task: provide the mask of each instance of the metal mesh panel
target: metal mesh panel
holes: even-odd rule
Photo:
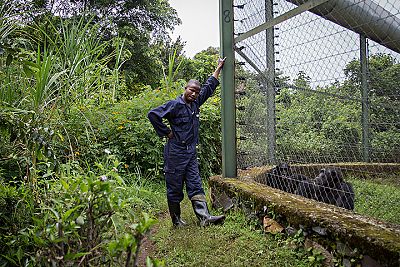
[[[257,180],[275,188],[400,224],[400,217],[381,215],[383,205],[394,213],[399,213],[400,185],[400,0],[329,0],[305,12],[292,16],[295,9],[308,3],[314,3],[319,0],[304,1],[300,0],[236,0],[234,4],[235,17],[236,85],[238,168],[243,169],[259,166],[260,174],[268,168],[274,167],[268,174],[259,176]],[[275,24],[245,38],[240,38],[264,23]],[[273,23],[284,16],[291,18]]]

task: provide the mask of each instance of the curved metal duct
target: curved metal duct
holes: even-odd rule
[[[400,19],[383,8],[370,0],[330,0],[310,10],[313,13],[355,32],[365,35],[368,38],[400,54]],[[307,0],[285,0],[296,5],[299,5],[309,1]]]

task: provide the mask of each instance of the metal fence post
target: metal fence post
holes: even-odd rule
[[[234,45],[233,41],[234,33],[234,25],[233,0],[220,0],[220,8],[219,12],[220,22],[220,50],[221,57],[226,57],[226,59],[222,72],[221,84],[222,88],[221,92],[222,96],[222,112],[221,116],[222,122],[222,177],[237,177],[237,163],[236,159],[237,155],[236,140],[236,118],[235,95],[234,66]]]
[[[368,86],[367,59],[368,61],[367,54],[367,47],[366,43],[367,43],[365,35],[360,35],[360,57],[361,79],[361,84],[362,106],[362,115],[361,119],[362,125],[362,138],[363,160],[366,162],[370,162],[370,157],[369,146],[370,148],[369,139],[369,133],[370,129],[369,122],[369,107],[368,90]]]
[[[274,27],[271,27],[266,30],[266,72],[267,79],[266,83],[267,103],[267,123],[268,145],[268,158],[269,162],[275,164],[276,162],[275,154],[276,146],[276,141],[275,100],[275,90],[274,86],[275,72],[275,60],[274,37]],[[272,0],[265,0],[265,22],[269,21],[273,19],[273,5]]]

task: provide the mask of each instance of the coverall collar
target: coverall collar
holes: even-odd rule
[[[181,104],[186,104],[186,103],[183,98],[183,94],[181,94],[181,95],[177,97],[178,102]]]
[[[183,94],[181,94],[181,95],[177,97],[177,99],[178,103],[186,105],[187,104],[184,100],[183,98]],[[197,99],[192,102],[193,103],[197,103]]]

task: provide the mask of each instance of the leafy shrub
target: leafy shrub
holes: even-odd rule
[[[3,244],[0,247],[0,265],[4,265],[5,262],[14,263],[12,264],[21,266],[24,252],[26,248],[32,248],[27,237],[19,233],[30,226],[33,222],[32,216],[33,216],[35,209],[35,203],[33,191],[28,187],[23,185],[14,186],[14,185],[3,183],[0,183],[0,244]]]
[[[399,130],[394,128],[381,132],[374,132],[371,144],[372,149],[374,157],[379,160],[383,160],[387,162],[397,162],[400,156],[399,149],[398,151],[398,146],[392,144],[400,144],[400,134]]]
[[[183,85],[179,89],[169,90],[146,90],[131,100],[118,103],[114,105],[100,107],[93,105],[82,106],[73,108],[64,126],[69,135],[74,137],[73,141],[64,137],[64,142],[59,144],[60,153],[72,148],[73,152],[67,157],[85,161],[90,165],[104,154],[106,148],[122,162],[128,171],[132,172],[139,168],[142,173],[160,177],[162,173],[163,163],[163,150],[164,140],[158,137],[147,117],[147,112],[151,109],[177,97],[181,92]],[[219,98],[214,97],[201,107],[201,122],[199,152],[200,164],[202,176],[207,177],[214,173],[220,172],[221,161],[220,156],[221,152],[220,143],[221,138],[220,129]]]
[[[60,166],[61,175],[59,180],[47,181],[36,192],[38,201],[35,209],[27,209],[23,213],[13,215],[12,219],[20,219],[29,218],[22,223],[4,219],[3,212],[11,206],[16,208],[18,203],[31,199],[30,194],[21,194],[11,187],[3,191],[0,200],[4,231],[8,231],[6,236],[2,236],[2,243],[6,245],[2,248],[0,264],[35,266],[36,265],[65,265],[70,266],[80,264],[97,266],[105,264],[112,265],[124,262],[128,264],[137,258],[142,239],[155,221],[145,213],[139,215],[138,209],[135,208],[136,202],[141,197],[134,194],[130,187],[127,187],[118,170],[121,164],[114,156],[110,155],[102,162],[98,162],[92,167],[87,170],[83,170],[74,162]],[[128,246],[126,240],[130,240]],[[6,201],[10,199],[15,201]]]

